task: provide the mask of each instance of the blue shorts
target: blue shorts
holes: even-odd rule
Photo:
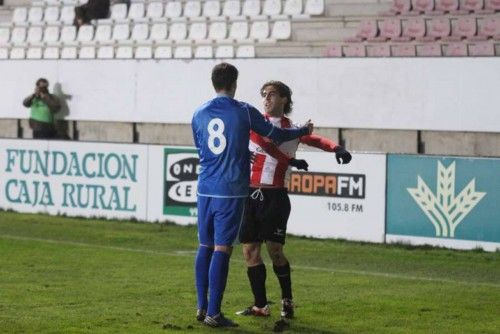
[[[212,246],[216,245],[223,246],[232,246],[238,235],[240,227],[242,222],[246,199],[246,197],[227,198],[223,198],[202,196],[198,196],[197,206],[198,210],[198,236],[200,244],[208,246]]]

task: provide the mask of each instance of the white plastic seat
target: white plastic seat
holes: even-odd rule
[[[189,46],[177,46],[174,51],[174,58],[178,58],[183,59],[192,58],[192,48]]]
[[[268,38],[269,36],[269,22],[267,21],[254,21],[252,24],[250,33],[250,37],[254,39],[263,40]]]
[[[287,40],[291,38],[291,25],[290,21],[275,21],[273,27],[271,37],[275,39],[282,40]]]
[[[12,22],[16,23],[14,24],[24,23],[27,21],[28,15],[28,9],[24,7],[18,7],[14,9],[12,18]]]
[[[115,58],[118,59],[132,59],[133,57],[133,47],[131,46],[126,46],[122,45],[117,48]]]
[[[98,26],[95,33],[95,41],[101,42],[105,42],[110,40],[111,38],[112,30],[111,25],[105,24]]]
[[[208,17],[216,17],[220,16],[221,10],[221,5],[219,1],[220,0],[207,0],[203,5],[203,16]]]
[[[195,51],[194,58],[213,58],[213,47],[210,45],[200,45],[202,46],[198,46]]]
[[[7,59],[8,59],[9,55],[9,50],[6,48],[0,47],[0,59],[4,60]]]
[[[186,2],[184,8],[184,16],[189,18],[196,17],[200,16],[201,12],[201,2],[199,1],[195,1],[191,0]]]
[[[264,14],[270,16],[276,16],[281,14],[282,7],[281,2],[281,0],[265,0],[264,4],[263,13]]]
[[[234,58],[234,47],[231,45],[221,45],[217,47],[215,55],[215,58]]]
[[[113,27],[112,39],[117,41],[121,41],[128,40],[130,36],[130,29],[128,24],[118,24]]]
[[[284,14],[294,16],[301,15],[303,11],[303,4],[302,0],[286,0],[284,8]]]
[[[305,11],[306,14],[313,15],[323,15],[325,10],[324,5],[324,0],[306,0]]]
[[[94,26],[90,25],[83,25],[83,27],[82,25],[78,31],[77,40],[77,41],[82,42],[89,42],[93,40],[94,38]]]
[[[61,51],[61,59],[76,59],[77,57],[77,48],[73,46],[64,46]]]
[[[119,4],[114,4],[111,8],[111,17],[109,17],[113,20],[119,20],[117,21],[124,20],[127,16],[127,4],[123,3],[117,3]]]
[[[150,46],[138,46],[135,51],[135,59],[151,59],[153,55],[152,52],[152,47]]]
[[[95,59],[96,57],[96,50],[95,46],[87,45],[88,46],[83,46],[80,48],[79,57],[81,59]]]
[[[166,40],[167,38],[168,29],[167,28],[167,24],[163,23],[158,23],[152,25],[151,30],[150,39],[153,40]]]
[[[46,47],[43,53],[43,58],[46,59],[59,59],[59,48],[57,47]]]
[[[75,16],[75,7],[73,6],[64,6],[66,7],[62,7],[61,11],[60,20],[61,21],[65,24],[73,24],[73,23]]]
[[[146,16],[152,19],[159,18],[163,17],[164,13],[164,7],[162,2],[151,2],[148,4]]]
[[[197,41],[204,40],[206,39],[207,35],[207,24],[204,22],[196,22],[191,24],[189,31],[189,39]]]
[[[42,21],[43,15],[43,8],[41,7],[32,7],[29,9],[28,16],[28,22],[33,23],[37,23]]]
[[[218,40],[222,40],[226,38],[227,36],[227,23],[225,22],[214,22],[210,24],[209,33],[209,39]]]
[[[174,40],[182,40],[186,39],[187,33],[187,27],[186,23],[180,22],[174,22],[170,27],[170,34],[169,39]]]
[[[52,23],[60,21],[59,20],[59,13],[60,15],[59,7],[55,6],[49,6],[51,7],[46,7],[44,14],[44,21],[48,23]]]
[[[226,0],[224,4],[223,11],[223,15],[229,17],[236,17],[240,15],[241,11],[241,5],[240,0]]]
[[[10,50],[10,59],[25,59],[26,56],[26,52],[24,48],[19,47],[15,47]]]
[[[43,28],[40,26],[33,26],[29,28],[27,35],[27,42],[32,43],[37,43],[42,41],[43,33]]]
[[[27,32],[25,27],[16,27],[12,30],[11,37],[11,42],[15,44],[17,43],[21,43],[25,42]]]
[[[243,15],[253,17],[251,16],[256,16],[260,15],[261,11],[261,5],[260,0],[245,0],[243,7]]]
[[[255,47],[252,45],[241,45],[237,48],[236,57],[239,58],[254,58],[255,56]]]
[[[45,29],[43,40],[45,42],[50,43],[54,43],[60,40],[59,39],[60,30],[59,26],[47,26]]]
[[[157,59],[167,59],[172,58],[172,48],[169,46],[159,46],[155,49],[154,54],[154,58]]]
[[[182,12],[182,5],[180,1],[169,1],[171,2],[167,2],[165,9],[165,17],[172,18],[177,18],[181,16]]]
[[[10,39],[10,29],[8,28],[0,28],[0,45],[8,43]]]
[[[26,58],[28,59],[42,59],[43,52],[41,47],[31,47],[27,49]]]
[[[238,22],[233,22],[230,29],[230,38],[240,40],[244,40],[248,38],[249,29],[248,24],[248,22],[244,21],[236,21]]]
[[[76,27],[74,26],[63,26],[62,30],[61,28],[61,33],[60,40],[61,42],[66,43],[75,41],[76,35]]]
[[[97,58],[100,59],[110,59],[114,58],[114,47],[112,46],[100,46],[97,52]]]
[[[135,24],[132,31],[131,39],[137,41],[142,41],[148,39],[149,32],[149,28],[148,24],[142,23],[140,24]]]
[[[128,13],[128,18],[132,20],[139,20],[143,18],[144,18],[145,12],[145,4],[142,2],[135,2],[130,5]]]

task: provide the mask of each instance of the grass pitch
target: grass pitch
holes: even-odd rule
[[[194,320],[196,306],[193,276],[194,253],[197,247],[195,227],[105,221],[0,212],[0,333],[215,333],[220,331],[206,328]],[[296,316],[287,332],[292,333],[500,333],[500,253],[468,252],[439,249],[365,244],[341,241],[317,240],[289,237],[285,248],[292,265],[292,280],[296,305]],[[240,246],[235,246],[223,307],[225,314],[239,323],[240,327],[225,333],[270,333],[279,314],[279,286],[266,256],[268,297],[272,302],[272,317],[256,319],[236,316],[234,312],[250,305],[252,300]]]

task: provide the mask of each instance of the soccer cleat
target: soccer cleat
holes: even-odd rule
[[[203,323],[206,325],[214,328],[219,327],[236,327],[240,326],[229,319],[228,319],[224,317],[223,313],[219,313],[218,315],[211,317],[207,315],[204,320]]]
[[[200,309],[197,310],[196,319],[197,321],[202,322],[205,320],[206,316],[206,310]]]
[[[235,313],[238,315],[249,316],[256,316],[265,317],[270,316],[271,312],[269,306],[266,304],[264,307],[260,308],[254,305],[247,308],[241,311]]]
[[[286,299],[282,299],[282,303],[281,316],[282,317],[289,319],[292,319],[294,316],[294,305],[292,300],[290,299],[284,298]]]

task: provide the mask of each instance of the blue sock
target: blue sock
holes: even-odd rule
[[[206,247],[201,245],[198,250],[195,262],[195,272],[196,284],[198,303],[198,309],[207,310],[208,304],[207,294],[208,290],[209,280],[209,270],[213,252],[213,248]]]
[[[214,316],[220,313],[221,305],[224,292],[227,280],[228,273],[229,267],[229,263],[230,255],[227,253],[219,251],[215,251],[213,255],[209,271],[209,292],[210,296],[208,306],[207,315]]]

